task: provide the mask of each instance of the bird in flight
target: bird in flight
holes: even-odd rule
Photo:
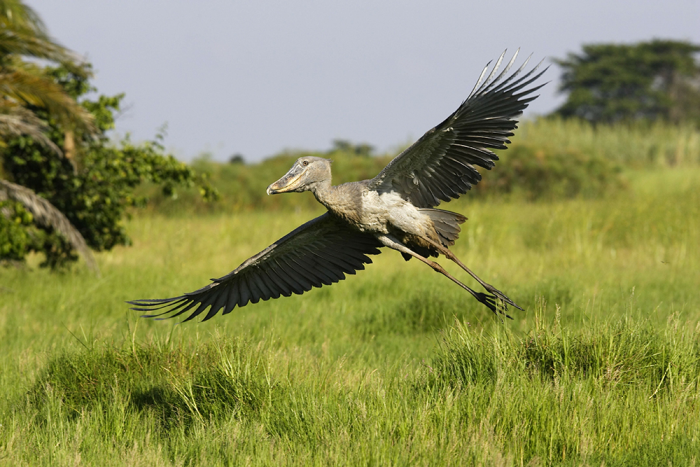
[[[508,74],[517,57],[517,52],[500,73],[505,51],[487,76],[490,63],[486,66],[469,96],[456,111],[396,157],[373,179],[331,186],[331,160],[317,157],[300,157],[285,175],[267,188],[268,194],[311,191],[317,200],[328,209],[326,213],[302,225],[244,262],[230,273],[195,291],[171,298],[128,301],[134,310],[149,313],[143,316],[169,318],[189,314],[184,321],[191,320],[208,310],[202,321],[208,320],[222,310],[224,315],[251,302],[304,293],[314,287],[336,283],[372,262],[368,255],[378,255],[382,246],[398,251],[406,261],[415,258],[450,279],[495,313],[506,315],[507,305],[523,310],[502,292],[482,280],[459,260],[449,249],[456,241],[465,218],[462,214],[435,208],[442,202],[458,198],[482,179],[475,166],[491,170],[498,158],[491,149],[505,149],[518,123],[516,119],[536,96],[534,92],[545,84],[532,85],[547,69],[537,73],[538,65],[525,73],[529,58],[515,72]],[[441,254],[457,264],[480,284],[487,292],[477,292],[461,282],[430,258]]]

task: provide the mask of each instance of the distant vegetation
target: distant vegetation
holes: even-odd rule
[[[534,121],[524,121],[512,139],[514,143],[506,150],[499,153],[500,160],[492,171],[480,169],[484,179],[462,198],[467,201],[482,198],[521,198],[529,200],[605,196],[624,187],[623,168],[644,168],[700,165],[700,132],[691,125],[639,122],[634,124],[594,125],[578,120],[564,120],[556,118],[541,118]],[[219,203],[204,203],[195,190],[182,190],[176,199],[160,194],[155,188],[143,187],[138,193],[151,199],[147,211],[170,215],[198,213],[237,212],[262,209],[292,209],[319,210],[319,205],[310,193],[270,196],[266,194],[266,187],[284,174],[298,156],[311,155],[333,159],[333,184],[373,178],[396,154],[369,156],[350,143],[345,142],[325,152],[287,151],[258,163],[251,164],[215,162],[208,158],[196,159],[191,165],[197,172],[204,173],[222,196]]]
[[[656,40],[631,44],[585,44],[581,54],[569,53],[566,59],[554,61],[563,69],[560,89],[567,94],[567,100],[555,113],[566,118],[574,117],[583,119],[592,123],[610,123],[638,121],[664,121],[677,124],[688,122],[700,127],[700,64],[696,59],[700,46],[686,41]]]

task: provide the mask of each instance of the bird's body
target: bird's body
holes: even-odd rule
[[[329,212],[348,223],[348,225],[360,231],[377,235],[400,231],[421,236],[427,235],[432,230],[430,218],[413,205],[394,192],[380,192],[368,188],[368,181],[346,183],[338,186],[331,186],[329,190],[318,193],[314,192],[317,200],[327,208]]]
[[[175,298],[133,301],[136,310],[150,312],[165,308],[158,316],[169,314],[173,317],[189,312],[188,321],[209,309],[204,321],[214,316],[222,309],[225,315],[235,307],[294,293],[300,294],[314,287],[333,284],[372,262],[367,255],[379,254],[381,246],[399,251],[406,260],[416,258],[450,279],[496,313],[503,313],[508,305],[520,308],[499,290],[483,281],[460,261],[448,248],[457,240],[464,215],[435,208],[442,201],[449,201],[465,193],[482,178],[474,166],[490,169],[498,158],[490,149],[505,149],[516,123],[516,118],[534,97],[528,96],[541,86],[524,89],[543,73],[532,76],[537,67],[516,80],[528,61],[510,76],[506,76],[516,57],[517,52],[503,72],[496,76],[503,54],[485,81],[486,68],[471,94],[454,113],[394,159],[373,179],[333,186],[331,182],[331,161],[317,157],[301,157],[286,174],[267,188],[268,194],[311,191],[317,200],[328,209],[327,213],[306,223],[246,261],[229,274],[196,291]],[[479,294],[458,280],[429,258],[441,255],[456,263],[489,292]]]

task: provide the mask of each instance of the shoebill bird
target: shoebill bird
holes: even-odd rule
[[[498,73],[505,51],[487,76],[488,64],[468,97],[455,112],[395,158],[373,179],[332,186],[331,181],[331,160],[317,157],[300,157],[285,175],[267,187],[268,194],[311,191],[317,200],[328,209],[326,213],[302,225],[244,262],[230,273],[195,291],[171,298],[129,301],[134,310],[149,313],[143,316],[168,318],[188,314],[184,322],[206,313],[203,322],[213,317],[221,310],[226,314],[249,303],[298,294],[343,280],[346,274],[353,274],[371,262],[369,255],[379,254],[382,246],[397,251],[407,260],[414,258],[450,279],[495,313],[505,314],[508,305],[523,310],[502,292],[482,280],[459,260],[449,249],[456,241],[465,217],[461,214],[435,208],[442,202],[458,198],[482,179],[475,166],[491,169],[498,158],[491,149],[505,149],[517,125],[516,119],[536,96],[534,92],[542,86],[533,84],[546,70],[536,74],[539,65],[525,73],[527,61],[516,71],[508,74],[518,54]],[[458,265],[487,291],[477,292],[457,279],[431,258],[441,254]]]

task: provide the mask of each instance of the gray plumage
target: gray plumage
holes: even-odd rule
[[[414,257],[449,278],[494,312],[505,314],[508,305],[521,309],[501,291],[483,281],[464,265],[448,248],[457,240],[464,215],[434,208],[441,202],[457,198],[482,179],[475,166],[491,169],[498,158],[490,149],[505,149],[517,125],[516,119],[535,97],[531,94],[543,85],[528,87],[546,71],[536,73],[538,66],[521,76],[529,59],[514,73],[507,75],[517,56],[517,51],[503,71],[497,75],[505,53],[499,59],[486,79],[487,65],[472,92],[455,112],[395,158],[374,179],[331,186],[331,161],[316,157],[299,158],[286,175],[268,187],[268,194],[311,191],[328,212],[298,228],[249,259],[227,275],[198,290],[174,298],[132,301],[133,309],[149,313],[146,317],[190,315],[184,321],[193,319],[208,310],[203,320],[208,320],[222,310],[224,315],[251,302],[306,292],[312,288],[335,283],[371,263],[370,255],[379,254],[382,246],[399,251],[406,260]],[[441,254],[455,262],[485,288],[488,293],[476,292],[455,278],[430,258]]]

